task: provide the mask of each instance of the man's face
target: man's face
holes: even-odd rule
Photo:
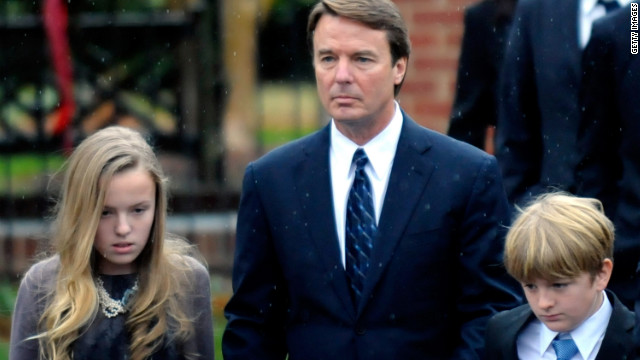
[[[356,127],[376,134],[386,127],[394,112],[394,86],[401,83],[405,73],[407,58],[402,58],[392,65],[390,48],[385,31],[372,29],[358,22],[337,16],[323,15],[318,22],[313,35],[314,54],[313,59],[319,97],[326,110],[335,119],[337,128],[345,134],[344,127]]]
[[[527,300],[537,318],[550,329],[557,332],[569,332],[576,328],[600,308],[603,298],[603,291],[607,284],[610,273],[598,273],[594,279],[588,272],[583,272],[579,277],[550,281],[543,279],[522,283]]]

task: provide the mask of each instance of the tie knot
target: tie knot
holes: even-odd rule
[[[556,339],[552,341],[552,345],[555,351],[558,360],[569,360],[578,352],[578,348],[573,339],[570,338],[566,339]]]
[[[605,9],[607,13],[620,7],[620,6],[617,0],[598,0],[597,3],[598,4],[602,5]]]
[[[352,162],[356,165],[357,169],[362,169],[367,164],[368,160],[368,158],[365,152],[362,148],[358,148],[353,157]]]

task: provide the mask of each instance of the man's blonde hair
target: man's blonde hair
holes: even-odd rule
[[[591,198],[582,198],[560,192],[541,195],[530,205],[520,212],[507,234],[505,247],[504,262],[508,273],[519,281],[524,282],[540,279],[553,280],[578,277],[582,272],[588,272],[593,278],[601,269],[605,258],[613,259],[614,227],[612,223],[604,214],[601,201]]]

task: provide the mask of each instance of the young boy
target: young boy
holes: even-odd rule
[[[634,352],[633,340],[634,314],[625,307],[611,291],[605,290],[613,269],[612,255],[613,251],[614,231],[612,223],[603,213],[601,203],[595,199],[575,197],[564,193],[553,193],[540,196],[532,205],[524,209],[512,225],[507,235],[504,258],[506,269],[522,285],[528,304],[497,314],[489,321],[486,334],[486,359],[526,359],[599,360],[632,359]]]

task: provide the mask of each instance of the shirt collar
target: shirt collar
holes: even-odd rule
[[[597,3],[598,0],[582,0],[580,4],[580,10],[582,15],[586,15],[591,13],[596,7]],[[608,0],[617,2],[620,6],[621,7],[623,7],[630,3],[633,0]]]
[[[583,359],[587,359],[589,355],[593,350],[597,342],[596,340],[601,338],[605,332],[613,309],[611,304],[605,291],[603,291],[603,302],[599,309],[574,330],[569,333],[576,344]],[[540,321],[541,328],[540,335],[540,344],[539,353],[541,357],[549,347],[558,334],[558,332],[553,331],[548,328]]]
[[[581,13],[582,14],[589,14],[595,7],[597,3],[597,0],[582,0],[580,5]],[[614,1],[616,0],[612,0]]]
[[[389,124],[377,135],[363,146],[359,146],[344,135],[338,130],[333,119],[331,122],[331,146],[336,154],[346,154],[343,156],[337,156],[339,163],[337,168],[342,174],[345,169],[345,177],[348,177],[352,166],[352,161],[353,155],[358,148],[363,148],[369,159],[372,171],[371,175],[379,179],[385,174],[384,168],[386,164],[392,163],[395,152],[402,128],[403,117],[398,103],[394,100],[395,106],[395,112]]]

